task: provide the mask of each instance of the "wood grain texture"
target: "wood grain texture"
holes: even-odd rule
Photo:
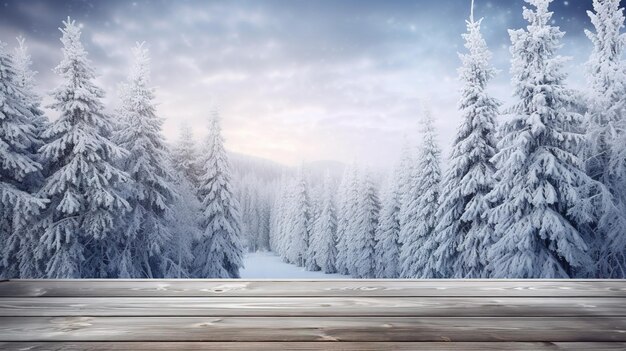
[[[387,342],[375,342],[371,343],[359,342],[332,343],[324,342],[244,342],[240,343],[208,342],[122,342],[118,343],[108,342],[61,342],[57,343],[27,342],[0,342],[0,350],[9,351],[120,351],[134,350],[139,351],[167,351],[176,350],[199,351],[272,351],[281,350],[304,351],[378,351],[382,350],[405,351],[591,351],[621,351],[626,350],[626,343],[575,343],[557,342],[553,343],[545,342],[530,343],[514,342],[473,342],[459,343],[449,342],[423,343],[403,342],[399,343]]]
[[[549,280],[433,280],[419,281],[397,280],[284,281],[200,280],[94,280],[82,281],[62,280],[0,281],[0,350],[100,351],[109,350],[220,350],[371,351],[375,350],[422,351],[464,350],[468,351],[521,350],[626,350],[626,281]]]
[[[626,297],[626,282],[622,280],[611,281],[553,280],[428,280],[421,281],[383,280],[265,281],[216,280],[82,280],[78,281],[66,280],[12,280],[0,285],[0,297],[145,297],[159,297],[176,296],[183,297],[208,296],[253,297],[257,296],[282,297],[296,296],[305,297],[321,296],[404,297],[434,296],[439,297],[563,297]]]
[[[600,342],[605,341],[626,342],[626,317],[578,317],[574,318],[560,317],[508,317],[492,318],[470,317],[431,318],[403,317],[245,317],[21,317],[0,317],[0,341],[239,341],[243,342],[258,341],[357,341],[379,342],[388,341],[404,342],[413,341],[451,341],[456,342],[479,341],[484,342],[507,341],[533,342],[542,341],[580,342]]]
[[[155,316],[353,316],[474,317],[504,317],[508,316],[529,317],[626,316],[626,298],[593,298],[493,297],[477,298],[455,297],[440,298],[432,297],[386,297],[296,297],[289,298],[259,297],[255,298],[247,297],[147,297],[143,298],[137,297],[99,297],[85,298],[42,297],[38,298],[0,298],[0,316]]]

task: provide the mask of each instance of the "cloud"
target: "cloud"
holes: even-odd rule
[[[456,105],[460,86],[457,80],[458,52],[463,50],[462,35],[469,10],[469,0],[426,1],[326,0],[316,1],[244,0],[222,1],[83,1],[8,0],[0,16],[0,36],[13,44],[13,37],[20,33],[26,36],[32,49],[42,93],[51,90],[59,81],[51,70],[60,60],[59,25],[69,14],[84,24],[84,42],[100,76],[98,81],[108,92],[106,103],[112,111],[116,103],[116,87],[126,74],[131,47],[138,41],[146,41],[153,57],[153,82],[157,89],[158,112],[165,119],[164,133],[170,141],[178,135],[177,126],[184,121],[194,126],[197,137],[202,137],[208,112],[216,100],[220,104],[228,147],[234,151],[270,158],[285,163],[333,159],[343,161],[355,158],[374,165],[388,166],[395,160],[405,136],[415,143],[421,97],[431,100],[442,147],[448,151],[459,121]],[[524,24],[521,15],[522,0],[501,2],[477,1],[477,13],[485,17],[483,27],[486,38],[494,53],[494,63],[501,72],[491,86],[493,94],[505,101],[510,100],[507,28],[521,28]],[[565,7],[559,2],[554,2],[558,23],[568,32],[563,53],[577,55],[567,68],[573,73],[572,84],[581,87],[583,80],[580,67],[589,51],[589,44],[581,32],[588,24],[582,2]]]

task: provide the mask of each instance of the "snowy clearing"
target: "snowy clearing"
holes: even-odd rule
[[[280,257],[271,252],[256,252],[246,254],[244,261],[244,268],[240,269],[241,278],[244,279],[317,279],[344,279],[349,277],[339,274],[327,274],[320,272],[316,272],[306,271],[303,267],[299,267],[283,262]]]

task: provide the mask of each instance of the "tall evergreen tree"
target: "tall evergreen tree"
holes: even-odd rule
[[[490,206],[486,196],[493,188],[495,181],[495,167],[491,160],[496,151],[496,119],[498,112],[499,103],[486,92],[488,82],[493,78],[495,71],[490,65],[491,54],[480,32],[481,20],[474,21],[472,8],[472,14],[467,24],[467,33],[463,35],[468,53],[460,55],[462,66],[459,70],[460,78],[463,83],[459,108],[464,116],[453,145],[447,170],[442,185],[441,205],[437,213],[438,223],[436,229],[436,238],[441,246],[442,254],[439,270],[458,278],[476,278],[484,276],[487,263],[486,251],[493,242],[492,231],[485,216]]]
[[[400,204],[401,211],[405,210],[408,201],[410,200],[409,196],[411,187],[412,178],[416,161],[414,153],[414,148],[406,139],[402,147],[396,172],[397,172],[396,179],[398,190],[401,193]]]
[[[411,185],[407,198],[406,208],[401,215],[401,227],[400,238],[402,245],[400,255],[400,265],[401,269],[400,276],[404,278],[430,278],[437,277],[437,263],[439,259],[436,255],[440,256],[444,253],[437,246],[434,230],[437,222],[435,215],[439,205],[441,174],[441,151],[436,141],[436,134],[432,116],[429,109],[425,107],[422,122],[422,144],[420,148],[416,165],[413,170]]]
[[[380,210],[380,204],[376,187],[368,171],[364,171],[360,184],[357,200],[357,204],[358,208],[353,230],[351,230],[353,239],[348,242],[349,247],[348,266],[351,275],[355,278],[371,278],[375,277],[376,262],[375,259],[375,251],[376,243],[375,238]]]
[[[150,87],[150,57],[147,49],[142,42],[133,49],[134,62],[127,80],[120,88],[121,104],[119,110],[120,128],[116,135],[115,140],[120,147],[128,150],[128,154],[121,160],[121,169],[128,173],[131,181],[124,185],[124,196],[130,206],[130,210],[121,222],[120,232],[124,234],[119,240],[120,250],[125,262],[132,262],[132,268],[126,267],[120,271],[120,267],[115,267],[120,277],[145,278],[165,277],[165,272],[179,269],[168,267],[176,264],[166,253],[172,240],[177,241],[181,238],[172,238],[169,224],[172,220],[172,207],[177,198],[169,165],[166,145],[161,131],[163,121],[156,115],[154,99],[154,89]],[[116,261],[121,261],[121,256]]]
[[[270,249],[284,258],[285,254],[284,249],[285,240],[283,240],[283,233],[285,213],[285,207],[287,203],[287,191],[288,187],[286,174],[285,176],[284,172],[278,182],[277,193],[274,200],[270,214],[271,217],[270,222]]]
[[[40,227],[43,233],[37,253],[47,260],[46,275],[51,278],[109,277],[109,255],[112,248],[110,241],[115,241],[114,223],[129,206],[117,190],[120,181],[127,179],[127,175],[115,167],[113,162],[125,153],[110,140],[111,124],[101,101],[105,93],[94,84],[95,73],[80,40],[81,30],[69,17],[62,28],[63,60],[56,68],[56,72],[63,78],[63,83],[51,94],[55,101],[51,107],[59,113],[59,118],[49,125],[42,135],[48,141],[41,149],[42,155],[50,165],[49,174],[39,195],[50,201],[43,215]]]
[[[266,251],[270,250],[270,220],[271,208],[274,196],[273,189],[273,183],[269,182],[259,186],[263,191],[259,197],[259,202],[257,211],[259,218],[259,235],[257,243],[257,250]]]
[[[556,54],[560,40],[564,34],[559,28],[551,25],[552,14],[548,9],[552,0],[526,0],[534,9],[524,8],[523,16],[529,23],[526,29],[509,31],[512,43],[511,52],[513,56],[512,66],[513,84],[517,101],[511,110],[513,115],[502,127],[499,151],[494,158],[498,169],[496,176],[499,180],[489,196],[497,205],[490,213],[490,220],[494,223],[498,240],[489,250],[490,269],[493,277],[520,278],[540,277],[545,278],[571,277],[575,270],[590,263],[586,243],[577,228],[583,220],[571,215],[570,211],[580,198],[578,188],[586,183],[588,179],[582,169],[581,160],[575,155],[585,137],[578,132],[582,117],[570,110],[576,96],[563,84],[566,76],[562,71],[564,59]]]
[[[26,262],[19,252],[26,245],[30,246],[35,239],[27,236],[29,224],[44,206],[44,201],[30,194],[32,187],[32,177],[38,175],[42,168],[33,152],[38,143],[37,128],[32,108],[36,103],[28,87],[21,85],[20,77],[12,59],[6,51],[6,44],[0,42],[0,243],[0,278],[16,278],[20,277],[33,278],[40,274],[34,269],[36,261]],[[32,248],[25,253],[32,259]],[[20,267],[22,263],[30,267]],[[24,274],[19,274],[22,269]]]
[[[179,136],[172,148],[172,155],[174,162],[174,166],[175,170],[184,175],[193,187],[198,187],[200,183],[199,179],[201,175],[200,157],[194,140],[192,131],[190,127],[187,123],[183,123],[180,127]]]
[[[323,187],[322,208],[320,216],[315,223],[311,235],[312,239],[311,246],[313,249],[315,265],[319,267],[324,273],[335,273],[336,269],[335,265],[337,253],[337,222],[335,206],[332,191],[330,176],[327,174],[325,177]]]
[[[174,170],[175,189],[178,196],[172,207],[172,218],[169,224],[172,239],[165,249],[165,254],[172,262],[166,266],[165,277],[180,278],[188,278],[192,277],[192,273],[194,256],[192,250],[194,242],[199,242],[201,235],[198,215],[200,212],[200,203],[195,190],[187,178]],[[175,162],[170,160],[171,163]]]
[[[269,210],[271,199],[271,192],[274,190],[270,182],[261,178],[256,174],[252,172],[240,176],[235,178],[234,186],[237,190],[237,197],[242,209],[242,232],[246,242],[246,246],[249,252],[255,252],[261,250],[267,250],[269,247]]]
[[[239,278],[239,270],[243,265],[243,244],[241,236],[241,225],[239,204],[234,196],[231,181],[230,165],[225,151],[221,134],[220,119],[218,112],[213,110],[209,125],[209,131],[204,152],[205,154],[200,182],[199,196],[202,200],[201,209],[201,225],[202,235],[195,247],[195,271],[194,276],[200,278]]]
[[[32,61],[24,37],[17,37],[18,45],[14,50],[13,58],[17,81],[16,84],[22,91],[25,96],[27,108],[32,112],[32,120],[35,130],[35,139],[31,146],[31,152],[35,155],[43,144],[41,139],[41,135],[46,126],[48,121],[41,107],[41,97],[35,91],[36,84],[35,77],[38,72],[32,70]],[[32,192],[37,191],[40,184],[36,184],[35,189],[31,189]]]
[[[24,37],[17,37],[18,45],[14,50],[13,57],[14,67],[16,75],[16,86],[21,89],[25,97],[25,103],[32,115],[31,123],[34,136],[31,140],[29,150],[30,154],[35,155],[35,159],[42,165],[42,171],[30,173],[28,181],[23,181],[24,188],[31,193],[37,193],[43,182],[43,175],[46,171],[45,161],[38,153],[39,148],[44,144],[41,136],[48,122],[41,108],[41,98],[35,91],[36,84],[35,79],[37,72],[32,70],[32,62]],[[37,278],[43,276],[42,262],[35,255],[35,251],[41,233],[30,228],[13,233],[20,234],[9,239],[7,247],[10,247],[15,244],[19,244],[18,260],[19,264],[19,276],[22,278]],[[31,222],[35,220],[32,216],[29,220]]]
[[[597,220],[594,226],[595,234],[590,240],[593,258],[598,264],[597,270],[589,273],[596,277],[613,278],[626,278],[626,237],[623,233],[626,226],[626,148],[626,85],[626,69],[623,58],[626,35],[620,31],[624,28],[624,9],[620,7],[620,0],[593,0],[594,12],[587,12],[596,31],[585,31],[593,46],[593,51],[588,62],[588,81],[590,89],[590,106],[586,118],[588,142],[586,169],[591,178],[603,185],[593,192],[591,208],[599,211]]]
[[[298,172],[292,187],[292,193],[290,197],[286,227],[287,251],[287,257],[289,262],[297,265],[303,267],[307,265],[309,239],[311,227],[311,212],[308,185],[304,177],[302,167]]]
[[[354,162],[346,167],[339,188],[337,202],[337,249],[336,268],[338,273],[346,275],[349,274],[348,261],[350,242],[353,240],[351,228],[353,228],[356,216],[358,196],[358,167]]]
[[[400,164],[391,175],[382,199],[381,209],[379,222],[376,234],[376,246],[375,250],[376,264],[376,272],[375,276],[378,278],[398,278],[400,271],[399,259],[401,246],[399,237],[400,233],[400,217],[402,196],[400,180],[402,173],[402,164]]]
[[[282,202],[279,208],[280,212],[278,220],[279,225],[278,234],[278,248],[284,262],[293,263],[289,259],[290,235],[291,235],[289,225],[290,218],[291,214],[293,194],[296,193],[293,191],[294,185],[294,180],[285,176],[284,181],[282,184],[283,188],[282,197]]]

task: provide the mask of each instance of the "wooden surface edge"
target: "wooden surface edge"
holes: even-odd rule
[[[0,286],[0,297],[165,297],[169,296],[188,297],[200,296],[223,297],[259,297],[263,296],[284,297],[321,297],[325,296],[402,297],[516,297],[626,297],[626,281],[599,280],[595,281],[480,281],[472,280],[464,281],[430,280],[415,281],[411,280],[391,280],[369,281],[354,280],[336,281],[331,280],[319,281],[280,281],[228,280],[182,280],[178,281],[164,280],[11,280]]]
[[[450,351],[454,350],[473,351],[494,351],[498,350],[507,351],[586,351],[590,350],[599,351],[616,351],[626,349],[626,343],[619,343],[599,342],[595,343],[541,342],[526,343],[522,342],[371,342],[343,342],[339,343],[331,342],[211,342],[92,342],[0,342],[0,349],[6,351],[105,351],[109,350],[114,351],[128,350],[147,351],[183,350],[196,351],[271,351],[282,350],[305,351],[376,351],[383,350],[406,351]]]

